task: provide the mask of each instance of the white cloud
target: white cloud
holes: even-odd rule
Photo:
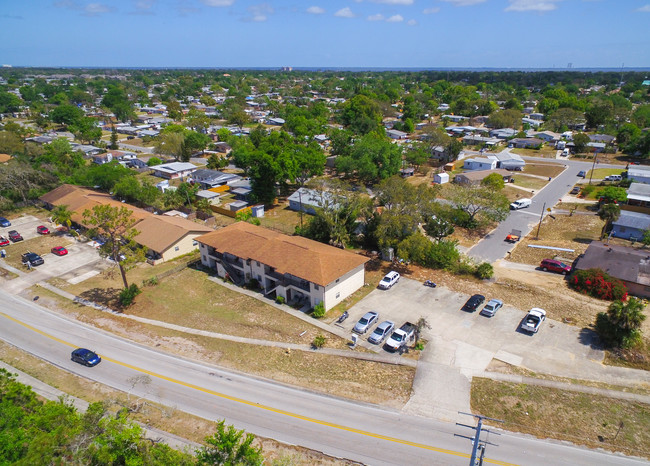
[[[207,6],[214,7],[222,7],[231,6],[234,2],[234,0],[201,0],[201,2]]]
[[[542,12],[555,10],[557,7],[556,2],[559,0],[510,0],[510,5],[504,11],[514,11],[518,12],[533,11]]]
[[[130,14],[143,15],[153,15],[152,8],[157,0],[138,0],[134,2],[135,11]]]
[[[247,9],[251,16],[245,18],[245,21],[259,22],[263,22],[267,20],[269,15],[273,14],[274,10],[272,6],[266,2],[262,4],[254,5],[248,7]]]
[[[374,14],[376,15],[371,15],[367,17],[367,20],[370,21],[382,21],[386,18],[381,14]]]
[[[319,15],[320,14],[324,14],[325,12],[326,11],[322,8],[318,6],[310,6],[306,11],[307,13]]]
[[[485,2],[487,0],[441,0],[452,4],[455,6],[469,6]]]
[[[351,18],[355,17],[356,16],[351,10],[348,6],[337,11],[334,15],[338,17]]]
[[[412,5],[414,1],[415,0],[370,0],[371,2],[376,3],[384,4],[397,5]]]
[[[404,21],[404,19],[401,15],[397,14],[390,17],[385,21],[390,22],[400,22]]]
[[[431,7],[433,8],[428,8],[423,10],[422,13],[425,15],[434,14],[439,12],[441,8],[437,7]]]
[[[650,12],[650,4],[647,4],[637,9],[636,11],[641,12]]]
[[[89,3],[84,8],[84,14],[88,16],[95,16],[112,11],[112,8],[100,3]]]
[[[409,26],[416,26],[418,24],[416,20],[414,19],[412,19],[407,22],[408,27]]]

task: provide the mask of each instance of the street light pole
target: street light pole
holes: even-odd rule
[[[597,150],[596,149],[594,156],[594,160],[592,164],[592,168],[590,172],[589,186],[590,185],[591,185],[594,168],[596,163],[599,151]]]

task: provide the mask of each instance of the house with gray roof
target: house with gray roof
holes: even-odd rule
[[[505,151],[501,152],[488,157],[497,159],[497,168],[506,169],[506,170],[523,171],[526,163],[522,157],[518,155],[511,152]]]
[[[612,223],[612,236],[619,238],[631,240],[638,240],[642,238],[645,231],[650,228],[650,215],[638,212],[622,210],[618,219]]]
[[[497,164],[497,160],[492,158],[474,157],[476,158],[468,158],[463,160],[463,168],[467,170],[491,170],[496,168]]]
[[[627,178],[632,179],[634,182],[639,183],[650,184],[650,166],[638,165],[629,165],[627,172]]]
[[[646,208],[650,207],[650,184],[641,183],[633,182],[626,191],[627,195],[627,204],[631,206],[637,206]]]
[[[295,211],[302,211],[306,213],[314,215],[316,213],[316,209],[333,203],[333,199],[331,194],[327,192],[321,192],[303,187],[301,187],[286,199],[289,201],[289,208]]]
[[[183,178],[188,176],[198,169],[197,167],[191,163],[185,162],[173,162],[150,167],[153,172],[154,176],[169,179]]]
[[[507,139],[513,137],[517,134],[517,130],[516,130],[512,128],[502,128],[498,129],[495,129],[490,131],[489,135],[492,137],[500,139]]]
[[[578,270],[586,270],[594,268],[600,269],[623,282],[627,288],[629,294],[642,297],[650,297],[650,258],[649,251],[627,247],[606,244],[596,241],[592,241],[584,253],[574,262],[574,268]]]
[[[241,176],[210,169],[196,169],[191,175],[191,180],[199,184],[204,189],[208,189],[218,187],[218,186],[229,185],[237,181],[241,180]]]

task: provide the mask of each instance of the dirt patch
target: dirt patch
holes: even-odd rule
[[[505,424],[493,424],[511,431],[516,431],[530,434],[543,438],[553,438],[568,441],[593,448],[603,448],[608,450],[650,457],[650,406],[641,403],[609,398],[602,396],[529,385],[495,381],[482,378],[474,378],[472,382],[471,398],[472,411],[493,418],[505,420]]]
[[[537,227],[533,228],[531,232],[517,244],[508,256],[508,260],[515,262],[537,265],[545,258],[560,258],[565,262],[570,263],[586,250],[589,244],[594,240],[598,240],[604,223],[598,216],[579,213],[570,214],[553,214],[554,218],[549,215],[545,217],[539,230],[539,237],[536,239]],[[528,247],[529,245],[546,246],[567,249],[573,249],[573,252]]]
[[[565,170],[565,166],[555,163],[535,163],[527,162],[525,168],[525,174],[536,175],[546,177],[555,177],[561,173]]]

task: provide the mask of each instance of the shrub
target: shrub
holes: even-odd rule
[[[418,351],[422,351],[423,350],[425,345],[422,341],[418,341],[414,346],[414,349]]]
[[[326,341],[326,337],[321,334],[320,334],[313,338],[312,344],[313,348],[318,349],[323,347]]]
[[[258,280],[254,278],[253,278],[249,280],[246,285],[247,288],[252,290],[256,290],[260,289],[260,284]]]
[[[624,284],[619,280],[611,276],[599,269],[577,270],[569,277],[568,282],[569,286],[579,292],[604,300],[623,300],[627,298],[627,290]]]
[[[591,194],[596,188],[594,185],[586,185],[582,187],[582,193],[585,197]]]
[[[280,304],[284,304],[285,302],[285,298],[281,296],[276,296],[276,303]]]
[[[642,343],[641,326],[646,317],[643,313],[645,306],[640,300],[633,297],[624,302],[622,301],[616,301],[610,304],[607,313],[602,312],[597,315],[595,326],[597,332],[606,345],[617,348],[630,349]]]
[[[461,257],[452,269],[453,272],[459,275],[472,275],[476,273],[476,268],[474,264],[470,260],[465,257]]]
[[[312,317],[317,318],[322,318],[325,314],[325,308],[323,302],[319,302],[321,303],[316,304],[312,313]]]
[[[488,279],[492,277],[494,273],[494,271],[493,267],[490,263],[486,262],[482,262],[484,263],[479,264],[476,269],[475,274],[479,279]]]
[[[126,307],[130,306],[133,302],[136,296],[142,292],[136,284],[132,283],[129,287],[124,289],[120,292],[118,300],[121,306]]]
[[[152,277],[146,280],[143,280],[142,283],[143,287],[148,286],[154,286],[158,284],[159,282],[157,275]]]

